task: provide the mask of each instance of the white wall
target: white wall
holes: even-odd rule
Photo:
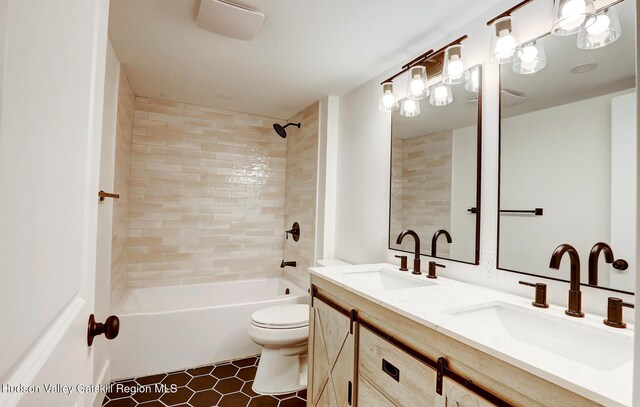
[[[395,262],[395,252],[387,249],[390,149],[390,115],[379,112],[377,106],[381,81],[398,71],[404,61],[398,61],[397,65],[340,98],[335,247],[335,258],[354,263],[368,263],[380,261]],[[497,243],[498,145],[499,119],[499,68],[487,61],[490,39],[486,21],[515,4],[515,1],[504,1],[501,5],[478,16],[476,20],[458,29],[453,29],[443,38],[425,36],[423,49],[438,48],[464,34],[470,37],[464,42],[466,62],[469,66],[478,63],[483,63],[483,120],[481,219],[481,267],[442,260],[448,266],[440,274],[525,296],[533,296],[531,289],[517,284],[523,275],[495,270],[495,254]],[[541,35],[550,22],[547,2],[533,2],[518,12],[520,35],[522,41]],[[601,315],[605,314],[607,298],[612,292],[583,286],[583,307],[585,311]],[[550,302],[564,306],[567,301],[568,283],[547,280]],[[396,84],[400,98],[405,85],[400,77]],[[527,279],[541,282],[545,279],[532,277]],[[633,300],[632,296],[619,295],[626,300]],[[626,313],[627,320],[633,320],[631,313]]]

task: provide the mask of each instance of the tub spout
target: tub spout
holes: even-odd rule
[[[298,266],[297,265],[296,261],[284,261],[284,258],[281,263],[280,268],[283,268],[289,266],[294,267]]]

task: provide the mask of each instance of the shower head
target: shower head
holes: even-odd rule
[[[301,127],[301,123],[289,123],[284,126],[281,125],[277,123],[273,125],[274,130],[283,138],[286,138],[287,134],[286,130],[286,127],[293,125],[299,128]]]

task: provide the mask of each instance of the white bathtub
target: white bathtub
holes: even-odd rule
[[[308,292],[283,278],[262,279],[173,286],[128,289],[119,304],[114,307],[114,314],[120,316],[120,335],[110,343],[111,375],[113,379],[127,378],[166,372],[258,354],[262,349],[251,341],[247,332],[252,313],[263,308],[276,305],[298,303],[308,303]],[[290,294],[284,294],[288,288]]]

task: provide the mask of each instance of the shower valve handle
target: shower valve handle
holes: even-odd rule
[[[293,238],[293,239],[296,243],[299,240],[300,236],[300,227],[298,223],[299,222],[294,222],[291,229],[287,231],[286,229],[285,234],[287,240],[290,233],[291,234]]]

